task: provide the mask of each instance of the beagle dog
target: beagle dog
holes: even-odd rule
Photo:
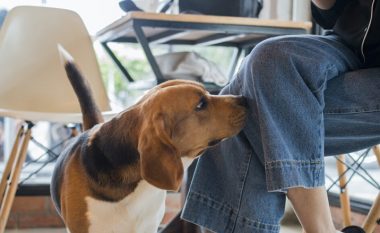
[[[235,135],[242,129],[247,115],[246,103],[243,97],[227,95],[210,95],[201,84],[192,81],[174,80],[163,83],[150,90],[134,105],[105,122],[94,100],[90,89],[71,58],[61,50],[64,59],[66,72],[80,103],[83,119],[84,132],[72,139],[62,152],[56,164],[51,183],[51,192],[52,198],[69,232],[76,233],[156,233],[164,214],[166,190],[179,190],[184,170],[182,158],[194,159],[209,147],[228,137]]]

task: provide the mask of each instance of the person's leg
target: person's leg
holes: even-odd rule
[[[347,73],[340,77],[329,81],[325,93],[325,107],[324,111],[325,133],[325,155],[336,155],[355,151],[369,147],[380,143],[380,97],[378,93],[380,85],[380,67],[373,69],[365,69]],[[318,189],[288,189],[288,197],[297,200],[295,203],[300,206],[298,208],[298,214],[304,221],[302,225],[307,226],[316,225],[321,227],[319,232],[335,232],[332,230],[327,231],[326,227],[332,228],[327,223],[331,222],[329,213],[326,213],[324,218],[318,218],[306,208],[302,208],[304,205],[308,207],[315,206],[322,209],[318,213],[323,213],[323,209],[328,210],[328,207],[321,207],[328,204],[324,188]],[[307,233],[316,231],[305,228]],[[308,192],[316,192],[310,196],[310,194],[304,195]],[[362,232],[358,229],[357,232]]]
[[[325,107],[324,111],[325,133],[325,155],[337,155],[360,150],[380,143],[380,97],[379,93],[380,87],[380,66],[379,68],[363,69],[347,73],[340,77],[329,81],[325,93]]]
[[[289,199],[292,203],[297,216],[303,228],[305,233],[337,233],[333,223],[332,218],[330,211],[328,200],[326,191],[324,187],[320,187],[308,189],[301,187],[295,188],[289,188],[287,195]]]
[[[325,107],[324,111],[325,133],[325,155],[336,155],[346,153],[363,149],[380,143],[380,97],[378,94],[380,86],[380,68],[374,68],[370,69],[365,69],[346,73],[341,77],[328,81],[325,93]],[[289,189],[287,194],[291,198],[298,199],[297,204],[301,206],[299,215],[305,215],[304,220],[319,225],[314,221],[321,221],[321,218],[316,219],[314,215],[310,215],[310,210],[301,207],[305,204],[309,207],[312,202],[317,201],[312,206],[318,205],[318,209],[322,203],[327,203],[327,200],[319,202],[326,197],[317,197],[317,195],[327,196],[323,188],[322,190],[315,189],[309,190]],[[302,192],[310,192],[318,192],[314,195],[306,195]],[[331,222],[326,219],[321,223]],[[330,213],[325,217],[330,219]],[[359,229],[351,232],[361,232]],[[312,231],[305,229],[307,233]],[[311,199],[313,196],[315,200]],[[307,223],[306,225],[312,225]]]
[[[327,80],[349,70],[358,68],[359,62],[351,52],[341,43],[333,39],[315,36],[284,37],[268,40],[258,45],[245,60],[235,79],[224,89],[222,93],[241,94],[249,100],[250,114],[246,127],[240,135],[225,141],[206,152],[199,161],[183,213],[183,218],[204,226],[216,232],[278,232],[285,201],[285,192],[292,187],[316,188],[324,186],[324,126],[323,117],[324,101],[323,94]],[[318,217],[320,213],[312,213]]]
[[[380,143],[380,98],[378,94],[380,83],[380,68],[372,68],[348,72],[340,77],[327,82],[327,89],[324,94],[325,102],[324,114],[325,130],[325,155],[334,155],[346,153],[366,148]],[[292,201],[306,233],[319,232],[335,232],[333,227],[325,188],[321,187],[316,189],[290,188],[287,194]],[[310,209],[313,210],[311,215]],[[320,215],[316,216],[317,212]]]

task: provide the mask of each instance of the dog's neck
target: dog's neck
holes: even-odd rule
[[[102,152],[112,165],[112,166],[116,168],[121,167],[128,166],[138,161],[140,156],[137,149],[138,141],[137,137],[139,134],[138,132],[141,124],[139,118],[135,117],[133,110],[123,112],[123,113],[109,121],[100,126],[100,128],[96,134],[94,140],[94,142]]]
[[[94,130],[94,135],[90,136],[87,150],[90,152],[82,158],[86,170],[90,177],[98,195],[103,199],[117,200],[122,198],[129,193],[132,192],[142,178],[140,172],[140,156],[137,149],[138,138],[137,137],[141,122],[132,109],[124,112],[110,121],[98,126],[99,128]],[[112,189],[113,194],[108,192]]]

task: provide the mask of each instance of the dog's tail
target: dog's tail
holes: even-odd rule
[[[70,54],[60,45],[58,45],[58,49],[61,56],[61,59],[64,64],[65,69],[70,82],[77,96],[81,108],[83,119],[83,126],[84,130],[90,129],[95,125],[104,121],[103,117],[99,108],[96,103],[89,85],[87,81],[83,76],[78,68],[74,62],[74,60]]]

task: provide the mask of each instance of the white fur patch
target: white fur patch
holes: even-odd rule
[[[159,225],[164,215],[165,209],[165,205],[166,191],[157,188],[142,180],[133,192],[122,200],[115,203],[97,200],[91,197],[86,197],[88,208],[87,216],[90,224],[89,232],[94,233],[103,233],[107,232],[118,233],[156,233]]]
[[[185,171],[186,169],[187,171],[187,168],[191,165],[194,160],[194,158],[185,157],[181,157],[182,163]]]
[[[62,62],[65,64],[68,62],[73,62],[74,60],[73,58],[67,50],[60,44],[57,45],[59,51],[60,57]]]

